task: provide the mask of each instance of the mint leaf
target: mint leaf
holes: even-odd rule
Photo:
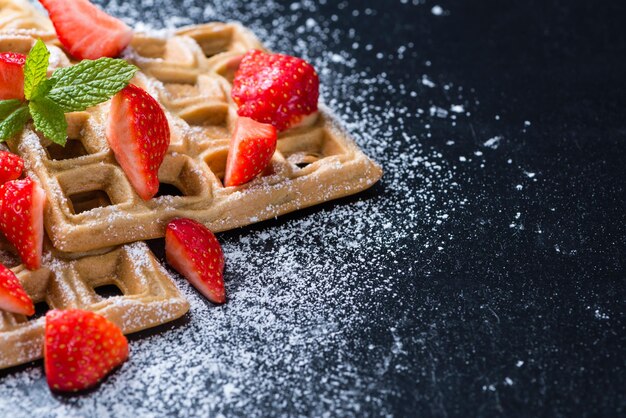
[[[6,100],[0,101],[0,119],[4,119],[7,117],[22,105],[21,101],[17,99],[12,99],[10,100]]]
[[[24,66],[24,92],[26,100],[31,100],[37,96],[32,93],[35,92],[41,95],[41,91],[36,88],[47,79],[47,69],[48,69],[50,53],[44,43],[39,39],[32,48],[26,59]]]
[[[0,123],[0,142],[8,140],[12,138],[23,130],[24,126],[30,117],[29,110],[26,105],[21,105],[8,114]],[[12,102],[12,100],[4,101],[1,103]]]
[[[108,100],[127,85],[138,69],[134,66],[120,59],[101,58],[94,61],[84,60],[74,66],[59,69],[55,71],[51,79],[55,84],[47,95],[49,99],[61,107],[64,112],[80,111]]]
[[[31,95],[31,100],[37,100],[47,95],[50,91],[54,85],[54,81],[50,79],[46,79],[33,88]]]
[[[67,138],[67,122],[62,108],[46,97],[31,101],[29,105],[30,112],[32,116],[35,128],[46,137],[56,143],[64,146]]]

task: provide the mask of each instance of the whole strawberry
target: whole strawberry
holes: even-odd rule
[[[22,158],[15,154],[5,151],[0,151],[0,185],[5,183],[8,181],[17,179],[21,176],[24,166],[24,162]]]
[[[220,304],[226,300],[223,276],[224,264],[224,257],[222,249],[215,235],[203,225],[191,219],[182,218],[171,221],[167,226],[165,240],[166,259],[169,264],[186,278],[197,289],[212,302]]]
[[[319,78],[314,68],[308,63],[300,58],[279,54],[270,54],[256,50],[251,50],[244,56],[234,78],[232,93],[232,98],[239,107],[238,114],[242,116],[249,117],[259,122],[271,124],[279,131],[283,131],[301,122],[303,118],[317,111],[319,94]]]
[[[2,264],[0,264],[0,309],[10,312],[29,316],[35,313],[34,305],[30,297],[28,296],[20,282],[13,272]]]
[[[11,180],[0,187],[0,230],[11,243],[15,246],[22,261],[28,269],[33,270],[40,268],[44,233],[43,224],[43,212],[46,199],[44,190],[36,183],[29,178],[21,180]]]
[[[116,367],[123,363],[128,357],[128,343],[126,338],[117,326],[102,316],[92,312],[73,309],[64,311],[56,310],[49,311],[46,316],[44,355],[46,377],[50,388],[56,391],[69,392],[75,392],[93,387]]]
[[[167,119],[158,102],[144,90],[131,84],[115,95],[112,100],[106,135],[116,159],[140,197],[145,200],[149,200],[158,192],[159,186],[158,172],[170,143],[170,131]]]

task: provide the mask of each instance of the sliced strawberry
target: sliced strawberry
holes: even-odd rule
[[[25,55],[16,53],[7,52],[5,53],[0,53],[0,100],[19,99],[24,99],[24,72],[23,68],[25,63],[26,57]]]
[[[149,200],[158,192],[159,186],[158,172],[170,143],[170,131],[167,119],[158,102],[146,92],[137,86],[129,85],[115,96],[112,100],[107,129],[106,136],[118,162],[126,174],[129,180],[139,195],[145,200]]]
[[[285,130],[301,122],[304,117],[317,111],[319,94],[319,78],[314,68],[307,62],[299,58],[278,54],[270,54],[255,50],[251,50],[244,56],[233,81],[232,98],[239,107],[238,115],[252,118],[259,122],[271,124],[281,131]]]
[[[277,141],[277,134],[276,130],[272,125],[257,122],[251,118],[239,117],[230,144],[225,173],[224,184],[226,187],[237,186],[248,182],[263,172],[270,162],[273,155],[276,149]]]
[[[94,60],[103,57],[117,57],[133,38],[133,31],[122,21],[107,14],[87,0],[40,0],[41,4],[47,9],[60,41],[67,51],[74,57],[78,59],[90,59]]]
[[[11,180],[0,187],[0,230],[5,236],[16,248],[24,265],[31,270],[35,270],[41,267],[42,246],[44,233],[43,228],[43,212],[46,199],[44,190],[28,177],[22,180]]]
[[[0,309],[10,312],[29,316],[33,315],[35,311],[34,305],[30,297],[28,296],[20,282],[13,272],[2,264],[0,264]]]
[[[165,240],[166,259],[168,263],[188,280],[200,292],[213,303],[222,304],[226,300],[223,276],[224,264],[224,257],[222,249],[214,234],[203,225],[193,220],[183,218],[171,221],[167,226]]]
[[[15,154],[5,151],[0,151],[0,184],[3,184],[8,181],[17,179],[21,176],[24,166],[24,162],[22,158]]]
[[[45,370],[49,387],[53,390],[67,392],[77,392],[94,386],[115,368],[128,359],[128,343],[120,328],[102,316],[92,312],[73,309],[64,311],[56,310],[49,311],[46,316],[44,352]]]

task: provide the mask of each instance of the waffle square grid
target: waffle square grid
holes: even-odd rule
[[[80,309],[92,311],[104,316],[116,324],[127,334],[158,326],[181,317],[188,311],[189,305],[172,281],[171,275],[163,268],[145,243],[128,244],[100,254],[82,255],[73,255],[74,259],[67,259],[51,250],[44,253],[44,267],[32,272],[21,265],[16,265],[19,261],[6,242],[0,242],[0,259],[5,265],[10,266],[35,304],[45,303],[49,309]],[[42,358],[45,321],[43,316],[31,318],[21,315],[0,311],[0,369],[14,366]],[[102,296],[96,291],[104,286],[115,286],[121,294],[108,297]]]
[[[200,221],[216,232],[247,225],[364,190],[374,184],[382,174],[380,167],[367,158],[331,115],[329,110],[322,106],[318,117],[306,125],[281,133],[270,167],[258,178],[243,186],[226,188],[222,185],[231,134],[237,117],[236,106],[230,98],[231,83],[240,58],[247,50],[264,48],[249,30],[236,23],[211,23],[179,29],[170,37],[159,37],[137,34],[124,58],[141,68],[133,82],[145,89],[161,103],[169,120],[172,133],[171,143],[158,175],[163,186],[160,195],[146,202],[139,198],[116,162],[105,138],[106,118],[110,104],[106,103],[83,112],[68,114],[68,146],[63,148],[51,143],[31,129],[26,129],[21,137],[8,145],[26,160],[27,167],[40,181],[47,193],[46,228],[55,248],[65,252],[88,251],[140,240],[162,237],[167,223],[176,217],[189,217]],[[15,52],[26,52],[37,36],[20,34],[19,42],[10,35],[0,36],[0,51],[12,47]],[[72,63],[60,50],[54,37],[47,34],[46,39],[55,57],[54,66],[66,66]]]

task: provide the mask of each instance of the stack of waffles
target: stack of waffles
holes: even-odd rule
[[[161,187],[155,198],[145,202],[138,196],[115,159],[104,134],[110,102],[81,112],[67,114],[69,139],[63,149],[29,127],[7,146],[25,160],[27,174],[44,188],[47,198],[44,223],[47,232],[43,268],[32,272],[21,266],[8,245],[0,242],[0,260],[14,271],[35,303],[44,303],[51,309],[79,308],[98,312],[117,324],[125,334],[157,326],[184,315],[189,306],[172,281],[171,275],[160,265],[143,240],[162,237],[168,222],[174,218],[185,217],[197,220],[216,232],[247,225],[364,190],[378,181],[383,172],[358,147],[322,105],[316,119],[280,134],[276,151],[267,170],[252,182],[236,187],[223,187],[223,180],[230,139],[237,118],[236,107],[231,98],[232,80],[240,58],[247,50],[264,48],[249,30],[236,23],[210,23],[181,29],[166,37],[137,33],[122,57],[141,69],[133,81],[157,99],[165,111],[172,133],[170,146],[159,172]],[[74,63],[62,49],[49,21],[24,0],[0,0],[0,52],[28,53],[36,39],[43,39],[52,55],[49,72]],[[30,318],[0,311],[0,369],[42,358],[44,318]],[[98,287],[115,285],[123,294],[107,298],[97,294]]]

